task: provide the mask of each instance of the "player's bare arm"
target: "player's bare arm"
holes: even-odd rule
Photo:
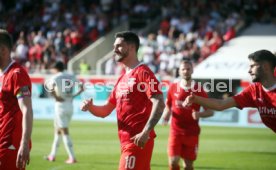
[[[56,101],[63,102],[64,100],[62,97],[58,96],[56,92],[54,90],[50,92],[52,93],[51,94],[55,99]]]
[[[22,137],[19,150],[18,151],[16,163],[16,165],[19,169],[21,168],[25,168],[26,164],[29,164],[30,158],[30,153],[29,142],[31,138],[32,129],[33,119],[33,115],[31,98],[30,96],[26,96],[26,97],[18,99],[18,103],[20,108],[23,115],[22,120]]]
[[[161,117],[165,106],[162,94],[156,94],[152,96],[150,100],[151,100],[152,104],[152,109],[151,114],[148,121],[145,126],[142,132],[138,134],[131,138],[137,146],[142,147],[145,145],[149,138],[150,131],[153,130],[153,129],[160,119]]]
[[[200,118],[205,118],[213,116],[214,113],[213,110],[208,109],[201,112],[196,112],[195,110],[192,114],[193,118],[196,120]]]
[[[233,107],[236,107],[237,105],[234,99],[231,97],[225,99],[221,99],[207,98],[195,95],[192,92],[185,100],[183,104],[183,106],[189,106],[194,103],[198,104],[204,107],[220,111],[226,109]]]
[[[162,120],[162,125],[167,125],[170,119],[171,115],[171,109],[167,106],[166,106],[163,113]]]
[[[81,108],[82,111],[88,111],[95,116],[104,118],[105,117],[109,115],[115,108],[115,105],[111,104],[113,103],[107,102],[107,104],[101,106],[97,106],[93,104],[93,99],[86,99],[88,100],[84,100],[80,108]]]

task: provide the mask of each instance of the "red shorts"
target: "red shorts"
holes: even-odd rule
[[[154,145],[154,139],[149,139],[144,148],[142,149],[134,144],[135,143],[130,143],[122,147],[120,160],[119,169],[120,170],[150,170],[150,163]]]
[[[16,168],[16,164],[17,154],[18,150],[17,150],[4,149],[0,151],[0,170],[18,170],[20,169]],[[20,170],[24,170],[26,169],[22,169]]]
[[[198,148],[199,136],[194,136],[178,135],[174,135],[170,134],[169,138],[168,147],[168,155],[171,157],[176,156],[180,156],[184,159],[192,160],[196,160]]]

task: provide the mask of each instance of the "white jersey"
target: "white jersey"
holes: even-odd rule
[[[51,78],[51,85],[50,83],[51,89],[55,91],[56,95],[61,97],[65,100],[61,102],[57,101],[55,103],[55,108],[56,112],[62,113],[64,112],[68,112],[72,113],[73,111],[73,102],[72,104],[73,98],[73,94],[76,89],[74,89],[78,86],[78,82],[76,79],[74,75],[64,72],[60,72],[56,74]]]

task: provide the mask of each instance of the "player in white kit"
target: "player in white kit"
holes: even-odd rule
[[[80,94],[84,89],[82,84],[76,80],[75,76],[71,74],[64,72],[64,64],[58,60],[53,66],[51,70],[55,75],[51,79],[47,81],[47,85],[46,87],[51,93],[55,100],[55,113],[54,120],[55,132],[52,147],[50,154],[46,158],[46,160],[51,161],[55,161],[56,154],[60,139],[62,137],[64,145],[69,157],[64,163],[71,164],[76,163],[76,158],[74,154],[73,148],[72,141],[69,135],[69,124],[71,120],[73,113],[73,98]],[[77,89],[78,86],[78,90],[75,94],[73,89]]]

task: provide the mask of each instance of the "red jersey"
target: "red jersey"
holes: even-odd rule
[[[270,89],[266,89],[259,83],[254,83],[246,88],[239,94],[233,97],[237,104],[240,109],[247,107],[252,107],[257,108],[260,114],[260,116],[263,122],[266,126],[270,128],[276,133],[276,84]]]
[[[119,78],[109,98],[109,102],[116,105],[117,118],[118,128],[118,132],[121,144],[125,145],[126,144],[131,143],[130,138],[134,136],[142,131],[149,118],[151,111],[152,107],[152,103],[150,100],[151,96],[155,94],[162,94],[159,83],[151,70],[145,65],[141,64],[129,72],[127,72]],[[154,131],[151,131],[150,136],[152,139],[156,136]]]
[[[196,104],[191,105],[193,106],[187,107],[183,107],[182,104],[185,100],[187,96],[189,96],[192,91],[195,95],[196,95],[204,97],[208,97],[206,93],[202,87],[197,84],[194,85],[193,88],[187,89],[183,89],[185,88],[180,85],[180,82],[176,82],[178,83],[173,83],[169,88],[167,97],[166,104],[169,108],[171,108],[172,113],[171,124],[171,133],[175,134],[190,135],[199,135],[200,131],[200,126],[199,128],[198,120],[193,119],[192,114],[193,110],[198,111],[200,110],[200,105]]]
[[[20,65],[16,63],[11,63],[8,67],[3,73],[0,77],[0,152],[2,149],[9,148],[18,149],[20,144],[22,132],[22,113],[19,107],[17,95],[19,91],[23,88],[29,88],[28,90],[29,94],[31,90],[31,82],[29,77],[26,71]]]

